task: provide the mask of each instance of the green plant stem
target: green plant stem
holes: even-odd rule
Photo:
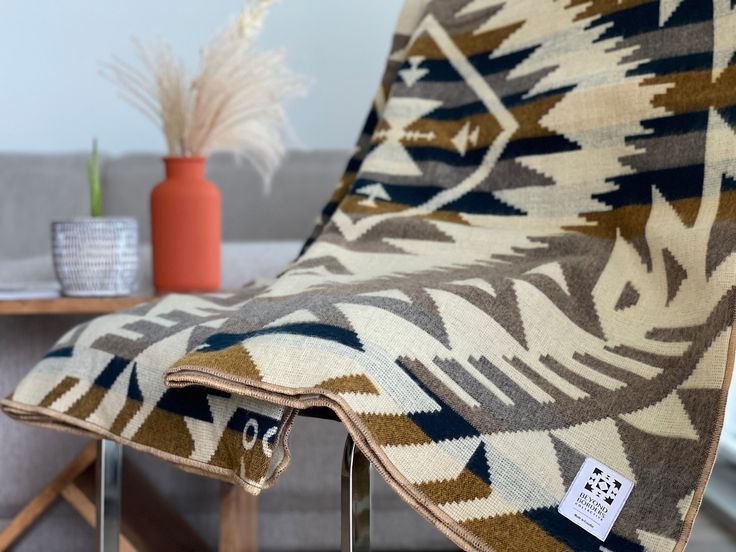
[[[99,161],[98,148],[96,139],[94,139],[91,159],[87,162],[88,181],[90,192],[90,208],[92,217],[100,217],[102,214],[102,194],[100,178]]]

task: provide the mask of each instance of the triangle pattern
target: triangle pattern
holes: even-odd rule
[[[608,418],[602,420],[590,422],[567,428],[552,431],[552,435],[583,456],[593,458],[603,463],[633,481],[637,479],[630,464],[616,423],[613,419]]]
[[[358,204],[365,206],[372,207],[377,207],[376,200],[377,199],[388,201],[392,200],[390,196],[383,185],[379,183],[374,183],[362,187],[355,191],[358,193],[368,197]]]
[[[193,443],[193,450],[190,458],[197,461],[208,462],[213,456],[230,419],[238,408],[237,402],[228,397],[222,397],[208,394],[207,399],[212,417],[212,422],[207,423],[197,419],[186,417],[185,421],[192,437]]]
[[[564,484],[557,460],[557,455],[554,444],[548,432],[542,431],[524,431],[511,433],[500,433],[484,437],[484,441],[488,446],[488,463],[494,473],[498,472],[494,482],[494,490],[507,497],[515,497],[519,488],[538,489],[538,493],[532,492],[524,501],[524,509],[548,506],[553,502],[561,500],[565,491]]]
[[[481,441],[473,454],[467,463],[466,468],[485,482],[491,485],[492,481],[491,474],[487,459],[487,452],[484,443]]]
[[[137,364],[134,362],[130,376],[127,395],[130,399],[138,401],[143,402],[143,395],[141,391],[138,383],[137,370]]]
[[[562,476],[564,488],[569,488],[586,458],[587,457],[578,451],[573,449],[552,434],[552,438],[557,456],[558,465]]]
[[[695,369],[687,380],[680,385],[679,389],[721,389],[723,382],[723,373],[721,368],[726,365],[731,329],[729,328],[721,332],[706,351],[697,364]]]
[[[429,69],[420,67],[427,58],[423,56],[412,56],[408,58],[409,68],[399,71],[400,76],[408,87],[412,87],[429,73]]]
[[[544,275],[554,280],[568,296],[570,292],[563,270],[559,262],[553,262],[539,266],[525,273],[528,275],[539,274]]]
[[[471,122],[467,122],[461,129],[451,140],[452,143],[455,147],[460,155],[464,158],[470,146],[475,146],[478,144],[480,133],[480,127],[476,126],[471,132]]]
[[[659,26],[663,27],[681,4],[682,4],[683,0],[660,0]]]
[[[487,293],[493,297],[496,297],[496,291],[492,284],[480,278],[474,278],[465,280],[460,280],[449,282],[453,285],[466,286],[474,287],[483,291]]]
[[[620,415],[620,418],[642,432],[665,437],[698,440],[698,434],[689,417],[685,408],[676,391],[674,391],[661,401],[653,405],[631,413]]]
[[[409,303],[413,302],[405,293],[397,289],[393,289],[391,290],[385,290],[373,292],[364,293],[359,296],[366,297],[374,297],[392,299],[403,301]]]
[[[636,305],[640,299],[640,295],[631,282],[627,282],[624,287],[614,308],[617,312]]]
[[[671,252],[670,250],[665,248],[662,252],[663,257],[666,270],[667,280],[667,302],[668,306],[676,296],[682,283],[687,277],[687,272],[677,260]]]
[[[312,322],[319,322],[319,318],[312,312],[306,309],[301,309],[284,316],[265,326],[267,328],[277,327],[289,324]]]

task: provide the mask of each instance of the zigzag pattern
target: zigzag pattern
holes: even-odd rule
[[[727,0],[565,0],[408,0],[382,85],[353,160],[300,258],[269,286],[220,297],[171,298],[138,311],[102,318],[67,335],[3,405],[10,414],[31,422],[51,419],[154,449],[179,464],[241,481],[254,492],[272,483],[288,459],[286,437],[294,410],[328,404],[366,447],[366,454],[403,496],[465,550],[671,551],[686,542],[711,464],[730,376],[729,353],[736,295],[736,12]],[[586,457],[592,457],[634,482],[634,490],[604,543],[559,515],[557,507]]]

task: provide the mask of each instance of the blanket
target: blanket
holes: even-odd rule
[[[671,551],[684,549],[715,457],[732,369],[736,270],[736,11],[729,0],[406,0],[382,85],[353,161],[301,256],[271,284],[255,284],[235,293],[168,297],[156,303],[96,320],[67,334],[3,404],[4,411],[20,420],[107,437],[158,455],[187,469],[237,482],[253,493],[274,483],[289,462],[288,437],[294,415],[304,408],[331,408],[379,473],[412,506],[463,549],[483,551]]]

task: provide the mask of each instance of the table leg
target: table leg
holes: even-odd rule
[[[95,462],[95,445],[91,443],[69,464],[37,495],[0,531],[0,552],[10,548],[15,541],[55,502],[64,489],[91,465]]]
[[[219,552],[257,552],[258,548],[257,532],[258,526],[258,497],[245,492],[242,488],[225,483],[221,483],[221,488],[219,532]]]

